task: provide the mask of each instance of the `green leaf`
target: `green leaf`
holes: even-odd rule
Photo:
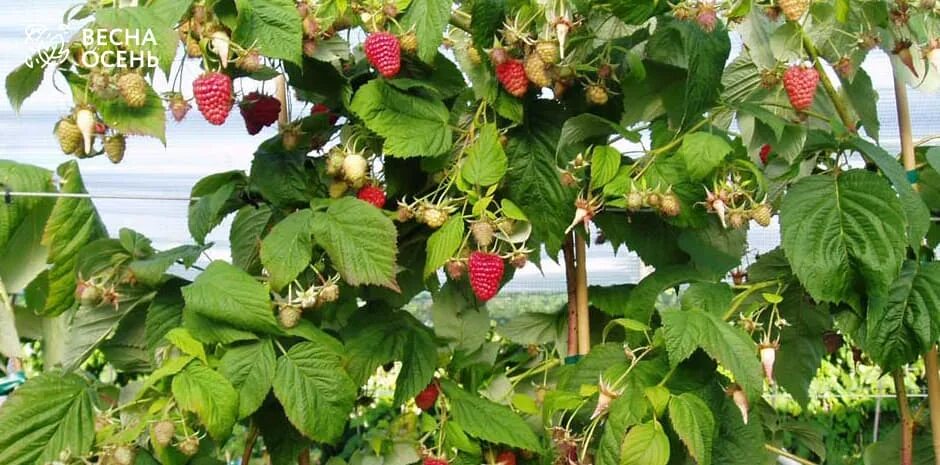
[[[713,415],[707,404],[699,397],[692,393],[685,393],[681,395],[672,397],[668,406],[669,418],[673,429],[685,445],[692,457],[698,465],[710,465],[712,456],[712,440],[715,433],[715,423]]]
[[[480,48],[487,48],[492,46],[493,39],[502,23],[506,4],[503,0],[475,0],[471,5],[471,26],[473,45]]]
[[[905,222],[900,201],[884,180],[875,174],[862,170],[853,170],[836,177],[819,175],[803,178],[791,187],[781,204],[780,217],[783,248],[795,274],[816,301],[838,302],[847,300],[861,284],[872,295],[885,293],[900,271],[905,249]]]
[[[940,304],[940,262],[931,262],[920,266],[914,261],[906,260],[900,275],[892,285],[887,296],[872,295],[868,305],[866,348],[874,360],[887,371],[915,361],[920,355],[931,347],[940,335],[940,321],[935,312]]]
[[[452,132],[449,122],[449,112],[442,102],[433,98],[416,96],[401,91],[380,80],[373,80],[358,89],[350,106],[351,111],[361,118],[367,127],[384,138],[383,150],[387,155],[401,157],[434,156],[449,150],[452,145]]]
[[[783,296],[783,301],[778,306],[781,315],[789,324],[780,331],[780,346],[776,353],[775,372],[775,381],[790,394],[799,403],[804,406],[810,402],[809,389],[811,383],[820,367],[822,360],[828,353],[823,342],[824,334],[832,328],[832,318],[824,306],[815,306],[804,291],[796,286],[790,286]]]
[[[310,198],[315,197],[316,185],[320,181],[314,177],[308,169],[307,149],[299,149],[285,153],[280,146],[274,147],[263,145],[256,150],[252,159],[250,174],[251,184],[261,195],[268,202],[273,206],[288,210],[293,210],[308,205]],[[318,137],[311,134],[302,125],[301,130],[312,137]]]
[[[607,145],[597,147],[592,151],[591,160],[591,183],[593,188],[601,188],[611,181],[617,174],[620,168],[621,156],[619,151],[612,147]]]
[[[930,213],[922,197],[915,192],[905,172],[900,163],[883,149],[859,137],[854,137],[849,144],[864,154],[876,164],[882,172],[891,182],[900,197],[904,214],[907,220],[907,242],[914,250],[918,250],[930,226]],[[928,161],[931,159],[928,152]]]
[[[201,342],[197,340],[184,328],[174,328],[165,335],[166,339],[183,353],[194,357],[208,364],[205,349]]]
[[[222,261],[214,261],[196,279],[193,283],[182,288],[182,293],[186,303],[186,309],[202,316],[246,330],[277,334],[280,330],[273,313],[271,299],[265,286],[240,269]]]
[[[145,335],[147,350],[152,354],[159,348],[169,343],[163,337],[172,329],[178,327],[182,324],[182,314],[184,303],[179,287],[187,283],[180,279],[176,279],[160,288],[148,307],[145,323]]]
[[[668,289],[684,283],[711,279],[711,275],[693,269],[687,266],[672,266],[660,268],[641,280],[631,292],[629,301],[627,302],[622,316],[634,319],[641,322],[649,324],[656,301],[660,294]]]
[[[621,446],[621,452],[620,465],[665,465],[669,462],[670,453],[669,440],[664,431],[654,420],[633,427],[627,434]]]
[[[567,312],[544,313],[540,312],[525,312],[514,317],[505,323],[498,326],[497,331],[500,335],[512,342],[523,345],[538,345],[554,343],[557,349],[564,350],[567,339]]]
[[[310,226],[317,243],[324,248],[335,266],[347,283],[352,285],[373,284],[387,287],[394,290],[398,288],[396,281],[397,231],[392,221],[378,209],[363,201],[350,197],[346,197],[332,202],[326,212],[316,212],[310,222]]]
[[[341,438],[349,414],[353,407],[356,396],[356,386],[343,367],[340,343],[325,336],[321,341],[302,342],[291,347],[287,353],[278,359],[273,385],[274,393],[284,407],[287,416],[292,424],[305,435],[313,440],[332,444]]]
[[[442,43],[444,30],[448,23],[453,3],[448,0],[412,0],[410,6],[401,20],[402,25],[407,29],[414,28],[418,41],[418,55],[424,62],[431,62],[437,54],[438,49]]]
[[[621,448],[629,428],[640,423],[645,419],[650,408],[643,394],[643,388],[632,376],[628,381],[622,395],[611,402],[603,432],[597,450],[597,465],[619,465],[621,460]]]
[[[83,456],[90,451],[94,438],[94,391],[81,375],[48,372],[30,379],[13,393],[0,408],[0,463],[7,465],[31,465],[58,460],[60,452],[68,450],[75,456]]]
[[[139,305],[148,303],[155,293],[144,286],[131,286],[121,285],[114,290],[119,296],[117,308],[111,302],[102,302],[94,307],[81,307],[71,315],[68,328],[68,338],[64,341],[65,351],[65,356],[62,362],[64,368],[68,371],[76,370],[105,340],[114,335],[119,325],[126,316]]]
[[[238,411],[238,419],[244,419],[260,408],[272,386],[276,364],[276,356],[272,342],[266,339],[246,344],[237,346],[228,350],[222,358],[219,367],[220,372],[229,380],[238,393],[239,406]]]
[[[467,155],[461,168],[461,174],[464,180],[471,184],[481,186],[488,186],[498,183],[506,173],[508,160],[499,139],[499,135],[495,123],[490,123],[481,128],[477,138],[467,149]]]
[[[269,284],[274,291],[279,291],[292,282],[311,263],[313,251],[313,241],[310,224],[314,213],[309,209],[303,209],[292,213],[274,226],[261,243],[260,256],[262,263],[269,273]]]
[[[429,276],[435,272],[456,254],[461,245],[465,231],[464,220],[458,216],[452,216],[443,226],[430,235],[427,241],[427,255],[424,270],[424,277]]]
[[[166,24],[173,26],[177,24],[184,14],[189,10],[195,0],[153,0],[148,4],[148,8]]]
[[[583,113],[566,120],[562,128],[561,136],[556,153],[563,159],[570,159],[583,150],[592,142],[603,144],[607,142],[610,135],[617,134],[631,142],[639,142],[639,136],[636,132],[627,130],[622,126],[614,122],[590,113]]]
[[[677,153],[684,161],[689,174],[695,180],[703,179],[713,172],[723,161],[732,150],[727,141],[722,137],[705,132],[697,132],[683,137],[682,144]]]
[[[611,243],[615,252],[624,245],[631,251],[636,253],[644,262],[656,268],[687,263],[690,258],[679,246],[677,241],[681,234],[689,230],[681,230],[665,221],[662,216],[654,212],[636,212],[625,218],[623,214],[619,212],[603,211],[593,219],[595,224],[601,228],[606,239]],[[612,186],[619,181],[616,179],[606,186]]]
[[[23,197],[14,202],[0,204],[0,279],[8,294],[18,294],[47,268],[48,249],[42,244],[42,234],[50,214],[55,204],[55,198]],[[13,191],[30,192],[54,192],[51,172],[41,168],[9,161],[0,161],[0,183]],[[19,347],[18,339],[15,346]]]
[[[282,59],[295,64],[300,65],[302,61],[302,40],[303,36],[302,25],[298,18],[295,3],[290,0],[236,0],[238,15],[237,25],[233,30],[232,41],[247,46],[254,44],[259,48],[261,54],[268,57]]]
[[[31,65],[23,64],[14,69],[6,78],[5,85],[7,96],[14,111],[19,112],[25,100],[35,92],[40,86],[43,80],[45,72],[45,67],[43,62],[40,58],[40,54],[37,54],[28,59]]]
[[[138,282],[144,285],[154,286],[159,285],[168,269],[175,264],[180,263],[188,268],[194,264],[200,256],[208,247],[206,246],[184,245],[156,253],[145,259],[132,261],[129,265],[130,270],[134,275]]]
[[[693,354],[696,349],[700,348],[734,374],[735,381],[742,386],[751,398],[757,398],[763,387],[762,369],[756,354],[756,346],[747,333],[742,330],[727,323],[718,316],[698,310],[680,311],[682,310],[660,310],[663,326],[663,331],[671,365],[676,366]]]
[[[102,29],[109,30],[117,29],[132,31],[129,33],[139,35],[139,40],[125,40],[122,47],[129,51],[157,57],[160,69],[168,76],[177,51],[178,35],[173,29],[177,22],[178,17],[169,21],[160,15],[153,9],[145,7],[125,7],[120,9],[106,8],[97,10],[95,17],[95,26]],[[153,40],[145,40],[147,34],[152,34]],[[109,126],[113,126],[110,119],[105,119]]]
[[[874,88],[871,79],[867,73],[863,68],[859,67],[855,71],[854,77],[850,80],[840,76],[844,92],[859,118],[864,129],[867,135],[877,142],[879,138],[880,123],[877,112],[877,104],[879,97],[877,92]]]
[[[266,204],[258,207],[250,206],[242,207],[235,215],[229,235],[232,257],[232,263],[250,274],[259,275],[262,268],[260,255],[261,243],[262,238],[267,231],[273,216],[272,208]]]
[[[194,361],[186,366],[183,370],[174,376],[172,383],[172,393],[177,403],[181,409],[195,413],[214,440],[221,441],[228,437],[237,419],[239,404],[238,394],[232,385],[225,377],[198,361]]]
[[[431,309],[431,315],[435,334],[440,337],[452,341],[459,348],[469,352],[476,350],[486,342],[487,332],[490,325],[490,319],[485,307],[478,306],[474,298],[461,290],[454,282],[449,282],[442,287],[440,291],[432,294],[433,301]]]
[[[733,268],[739,265],[747,247],[747,230],[723,227],[716,218],[710,218],[705,227],[684,229],[680,232],[677,240],[679,248],[690,256],[696,268],[717,275],[723,275]]]
[[[477,438],[496,443],[536,452],[540,449],[539,440],[527,423],[508,407],[495,403],[464,390],[450,380],[441,380],[441,387],[448,400],[454,420],[460,424],[466,433]]]
[[[311,445],[311,441],[305,437],[290,423],[280,405],[274,402],[267,407],[259,410],[252,418],[258,425],[264,441],[265,449],[270,455],[272,465],[295,465],[300,454],[303,450]]]
[[[725,283],[718,283],[698,282],[690,285],[681,295],[681,305],[682,309],[690,310],[697,309],[719,316],[724,315],[730,308],[734,294],[730,286]]]
[[[242,171],[230,171],[210,175],[198,181],[191,191],[191,197],[199,199],[189,204],[188,223],[190,233],[198,243],[203,244],[208,233],[213,229],[218,226],[227,214],[240,208],[243,202],[239,198],[240,189],[246,185],[248,180]]]
[[[371,316],[363,326],[356,328],[346,340],[348,363],[347,367],[354,382],[358,385],[363,385],[379,366],[391,361],[402,360],[402,367],[395,384],[395,405],[399,405],[417,394],[430,383],[437,365],[437,349],[431,334],[426,327],[406,312],[396,311]]]
[[[47,222],[42,237],[42,242],[49,250],[47,263],[52,265],[48,272],[49,287],[44,309],[40,312],[44,316],[54,316],[60,314],[72,306],[74,302],[74,292],[76,283],[75,258],[81,248],[91,242],[108,234],[91,200],[82,198],[58,198]],[[85,188],[76,161],[69,161],[59,166],[57,171],[61,181],[60,191],[64,193],[86,193]]]

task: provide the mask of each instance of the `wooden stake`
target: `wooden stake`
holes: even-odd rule
[[[577,355],[579,351],[578,340],[578,325],[576,269],[573,243],[570,234],[563,246],[563,254],[565,265],[565,272],[568,300],[568,336],[566,356],[570,356]]]
[[[577,268],[576,281],[577,288],[578,352],[579,355],[585,355],[589,353],[591,347],[590,336],[590,328],[588,302],[587,275],[587,265],[586,242],[584,236],[575,233],[575,237]]]

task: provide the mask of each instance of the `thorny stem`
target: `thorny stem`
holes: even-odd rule
[[[817,49],[805,31],[801,27],[800,31],[804,48],[811,58],[815,68],[818,73],[820,81],[823,85],[824,89],[832,102],[839,116],[843,123],[850,131],[854,132],[856,128],[855,124],[851,117],[846,105],[844,101],[830,80],[822,63]]]
[[[253,421],[247,438],[245,447],[244,451],[242,455],[241,464],[249,464],[259,432],[258,426]]]
[[[575,273],[576,274],[574,251],[572,237],[569,235],[563,246],[563,253],[565,265],[565,271],[568,299],[568,337],[567,350],[566,354],[569,356],[576,355],[578,350],[577,290]]]
[[[901,421],[900,465],[912,465],[913,453],[913,435],[914,421],[912,417],[906,391],[903,372],[899,369],[892,372],[893,376]]]

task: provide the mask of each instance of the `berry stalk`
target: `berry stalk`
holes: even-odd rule
[[[843,123],[849,130],[854,132],[856,128],[855,123],[852,119],[844,101],[835,88],[825,71],[817,49],[807,34],[801,29],[803,47],[810,56],[813,62],[814,67],[818,72],[820,81],[822,84],[826,93],[830,98],[839,116]]]

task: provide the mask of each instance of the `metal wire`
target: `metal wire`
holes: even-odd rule
[[[165,196],[155,195],[151,196],[141,195],[98,194],[82,193],[41,192],[26,192],[8,191],[3,193],[6,197],[36,197],[59,198],[105,199],[112,200],[135,200],[164,201],[196,201],[200,199],[199,197]]]

